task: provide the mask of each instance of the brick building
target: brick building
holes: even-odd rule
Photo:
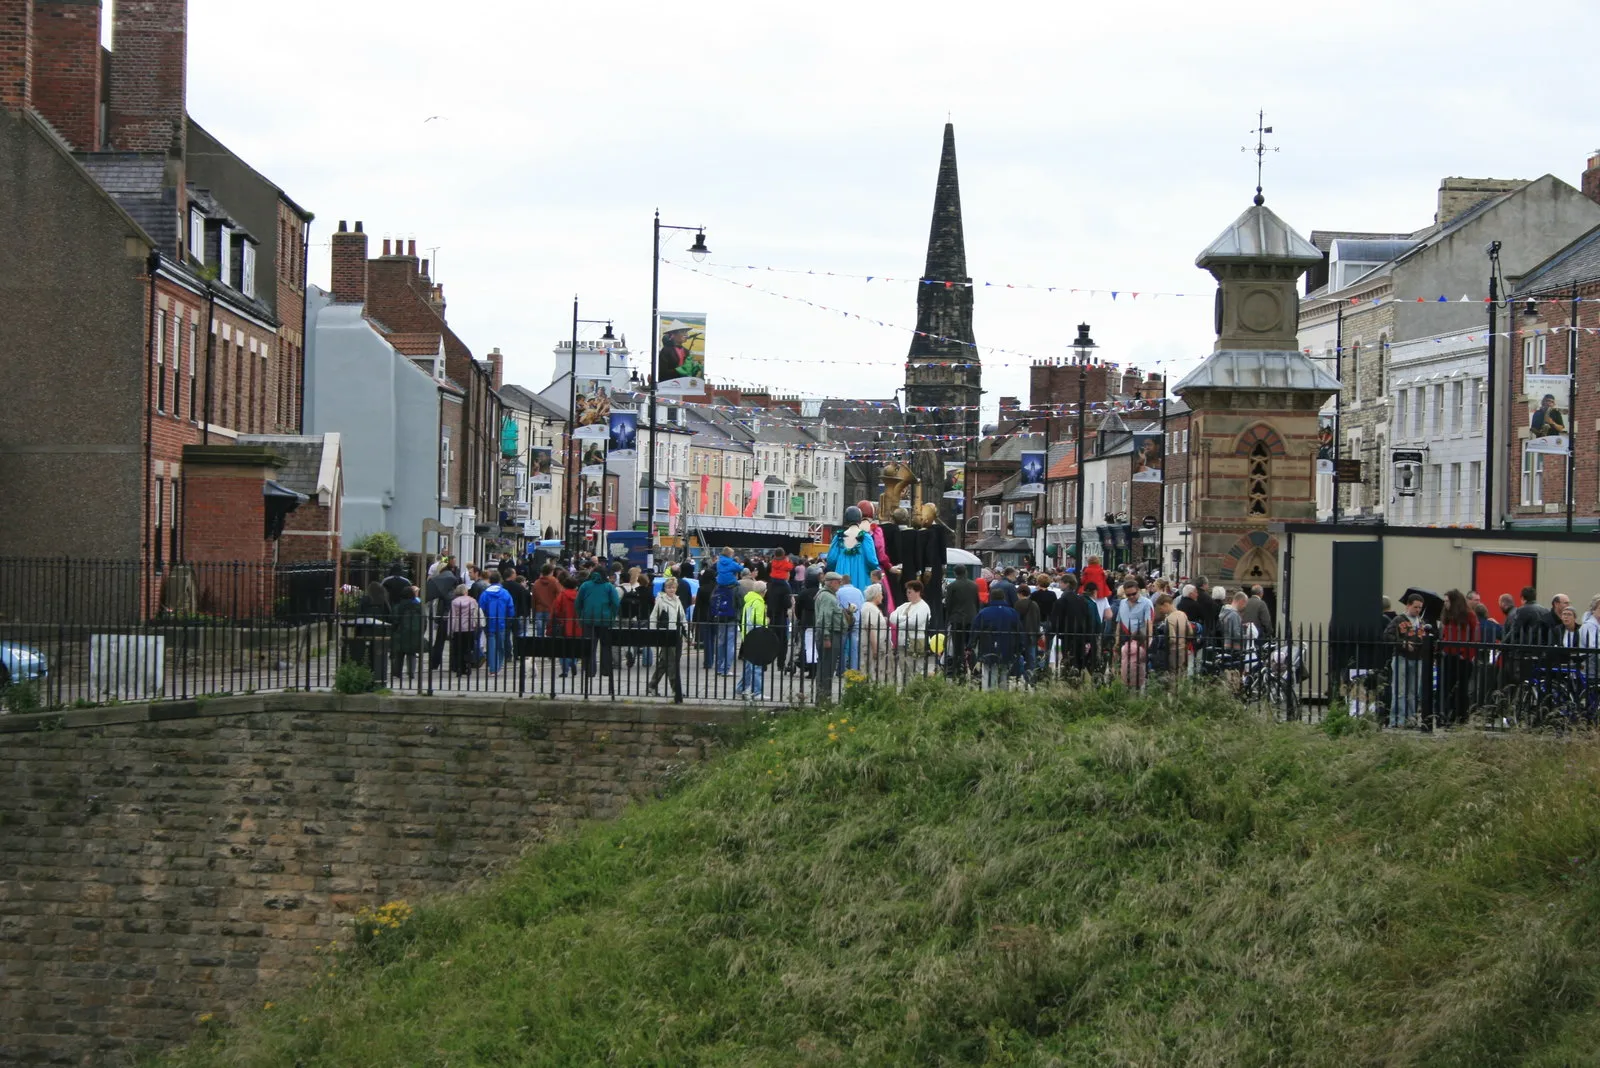
[[[1600,510],[1600,338],[1596,308],[1600,308],[1600,230],[1599,226],[1517,279],[1508,308],[1508,339],[1501,356],[1510,385],[1496,407],[1502,418],[1496,435],[1503,451],[1509,480],[1503,493],[1505,525],[1514,528],[1566,526],[1569,497],[1575,529],[1595,529]],[[1569,455],[1534,450],[1531,416],[1548,384],[1530,390],[1529,375],[1567,376],[1570,401],[1563,413],[1569,430],[1572,494],[1568,494]],[[1600,155],[1595,154],[1584,177],[1584,190],[1600,195]]]
[[[189,527],[186,517],[208,514],[195,505],[185,450],[230,445],[239,435],[298,433],[306,233],[311,215],[189,118],[186,94],[187,7],[183,0],[153,0],[116,6],[112,50],[100,47],[101,5],[97,0],[0,0],[0,156],[9,162],[0,178],[0,218],[17,270],[0,301],[0,350],[6,353],[14,393],[0,415],[0,485],[9,500],[3,531],[10,554],[72,552],[149,561],[157,572],[175,559],[198,558],[212,539]],[[269,562],[277,552],[275,540],[264,535],[253,540],[246,560]],[[263,494],[272,469],[257,464]]]

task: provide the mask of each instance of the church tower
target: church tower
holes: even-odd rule
[[[924,275],[917,289],[917,323],[906,361],[905,395],[908,448],[916,453],[911,463],[921,481],[923,501],[938,501],[944,522],[957,529],[955,502],[940,499],[943,460],[972,460],[978,436],[981,370],[979,354],[973,344],[973,287],[967,273],[953,125],[945,125]],[[952,437],[953,441],[936,441],[937,437]]]
[[[1266,208],[1258,190],[1255,202],[1197,257],[1196,264],[1217,278],[1214,351],[1173,389],[1191,407],[1191,430],[1198,447],[1190,570],[1228,588],[1260,584],[1270,592],[1279,580],[1279,551],[1272,524],[1315,520],[1316,468],[1320,407],[1341,385],[1299,350],[1297,280],[1311,265],[1321,262],[1321,252]]]

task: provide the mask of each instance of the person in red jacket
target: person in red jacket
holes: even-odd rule
[[[561,581],[562,588],[554,603],[551,615],[550,635],[554,637],[581,637],[581,628],[577,619],[576,604],[578,588],[577,578],[570,574],[563,574]],[[561,663],[561,677],[565,678],[576,671],[576,661],[571,658],[562,658]]]
[[[1081,588],[1087,584],[1092,582],[1103,595],[1112,589],[1098,555],[1090,555],[1087,559],[1087,563],[1079,577],[1079,587]]]
[[[551,564],[545,564],[541,569],[539,577],[531,586],[530,596],[534,622],[534,636],[544,636],[551,631],[550,623],[555,604],[562,591],[562,585]]]

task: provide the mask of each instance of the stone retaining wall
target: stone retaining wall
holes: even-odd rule
[[[739,710],[679,706],[330,695],[291,693],[103,708],[0,720],[0,1064],[113,1063],[123,1054],[184,1040],[197,1015],[252,1003],[297,975],[358,908],[450,890],[512,858],[551,827],[615,815],[630,798],[651,794],[681,766],[701,760],[744,721]]]

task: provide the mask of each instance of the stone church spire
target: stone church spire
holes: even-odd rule
[[[973,288],[967,270],[953,125],[945,125],[924,274],[917,288],[917,325],[907,355],[905,384],[906,426],[924,500],[938,500],[944,522],[959,529],[958,505],[965,503],[940,498],[943,460],[974,460],[980,422],[979,409],[982,395],[980,354],[973,344]]]

